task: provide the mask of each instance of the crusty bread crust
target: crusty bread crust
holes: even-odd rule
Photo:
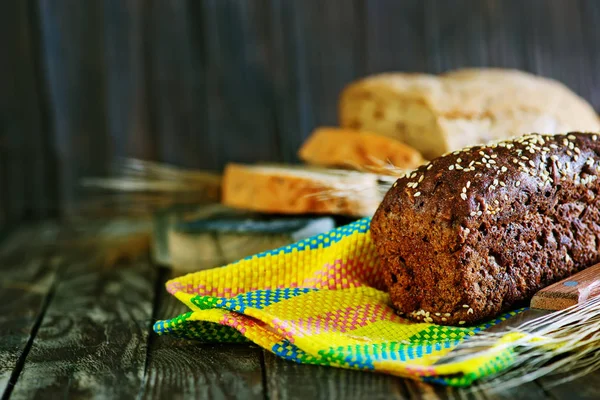
[[[304,161],[310,164],[331,167],[341,167],[357,169],[372,167],[383,167],[386,163],[398,168],[411,170],[424,163],[424,160],[418,151],[411,147],[394,139],[364,131],[359,131],[347,128],[322,127],[315,130],[301,148],[298,156]]]
[[[371,222],[371,235],[385,267],[385,280],[395,307],[411,319],[451,325],[480,322],[527,302],[538,290],[600,261],[600,134],[571,133],[562,135],[531,135],[487,146],[465,149],[436,159],[397,181],[387,193]]]
[[[417,149],[428,159],[468,146],[504,139],[525,133],[536,132],[550,134],[572,131],[600,131],[600,121],[590,104],[559,82],[520,71],[519,70],[493,69],[464,69],[438,75],[399,73],[386,73],[365,78],[350,85],[341,94],[339,106],[339,122],[342,127],[367,130],[395,138]]]
[[[329,170],[318,168],[271,165],[246,165],[231,163],[226,166],[223,178],[222,191],[222,203],[228,206],[263,212],[288,214],[321,213],[354,216],[372,216],[383,196],[378,188],[377,175],[352,171]]]

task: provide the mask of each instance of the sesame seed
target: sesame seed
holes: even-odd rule
[[[567,139],[563,139],[563,144],[564,146],[568,146],[569,142]]]
[[[573,156],[573,153],[569,150],[566,151],[567,155],[572,156]]]
[[[441,313],[437,312],[436,311],[435,316],[441,316]]]
[[[516,158],[513,158],[513,163],[516,163],[514,164],[518,163],[518,160]]]
[[[450,317],[451,315],[451,313],[445,313],[444,316],[446,317]]]
[[[554,161],[558,161],[558,159],[559,159],[557,155],[553,155],[549,158]]]
[[[529,151],[531,154],[535,154],[535,150],[534,149],[530,149]]]
[[[553,149],[558,149],[558,146],[555,144],[550,144],[549,147]]]
[[[498,185],[498,179],[494,179],[493,184],[494,185]]]
[[[469,165],[467,166],[472,167],[475,162],[473,159],[469,164]]]
[[[499,182],[500,186],[504,187],[507,185],[502,181]]]
[[[473,312],[474,312],[472,308],[469,308],[467,312],[467,314],[473,314]]]
[[[467,197],[465,193],[461,193],[461,198],[466,201],[467,199]]]
[[[458,163],[462,162],[462,159],[461,158],[457,158],[456,162]]]
[[[493,154],[492,153],[491,158],[497,158],[497,154]]]
[[[535,167],[535,163],[531,160],[529,160],[529,165],[532,165],[530,166]]]
[[[471,215],[472,217],[477,215],[477,212],[474,211],[470,213],[470,217]]]
[[[466,193],[466,187],[463,187],[462,190],[463,193]]]
[[[443,317],[440,319],[444,322],[448,321],[447,320],[447,318]]]
[[[424,178],[424,175],[422,175],[418,181],[418,182],[422,182]]]
[[[596,141],[597,139],[597,135],[593,135],[592,138],[593,141]]]
[[[495,198],[494,203],[497,205],[499,205],[499,201],[496,199]]]
[[[577,138],[573,135],[568,135],[567,138],[573,140],[574,140]]]
[[[449,170],[453,170],[454,169],[454,165],[450,165],[449,168]]]
[[[414,197],[419,197],[421,194],[421,192],[416,192],[414,195]]]
[[[506,172],[507,171],[507,167],[506,166],[502,166],[501,169],[502,172]]]
[[[515,184],[516,187],[519,187],[521,183],[520,181],[516,181]]]
[[[491,164],[496,164],[496,161],[492,159],[490,159],[489,162]]]
[[[467,322],[464,321],[459,321],[459,325],[463,325]]]
[[[471,183],[470,181],[467,181],[466,186],[466,188],[469,188]]]
[[[396,187],[397,186],[397,182],[393,182],[395,183],[391,186],[393,187]]]
[[[429,164],[426,169],[429,170],[434,166],[431,164]]]
[[[455,167],[457,170],[463,170],[463,167],[458,164],[456,164]]]
[[[580,154],[580,149],[577,147],[574,148],[575,153]]]
[[[417,173],[415,172],[411,174],[409,178],[411,178],[411,179],[415,177],[416,177]]]
[[[467,304],[463,304],[463,306],[461,307],[465,308],[469,308],[471,307]]]
[[[482,211],[478,211],[477,214],[477,216],[481,216],[483,214]]]
[[[578,161],[579,156],[578,155],[574,155],[574,161]]]

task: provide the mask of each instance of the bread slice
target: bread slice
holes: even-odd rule
[[[345,128],[365,130],[395,138],[417,149],[425,158],[430,159],[469,146],[508,138],[530,132],[553,134],[569,131],[600,131],[600,122],[592,106],[560,82],[516,70],[500,69],[474,69],[455,70],[438,76],[428,74],[388,73],[367,77],[348,86],[341,95],[339,106],[340,125]]]
[[[387,164],[404,169],[413,169],[422,164],[424,160],[419,152],[413,148],[395,139],[365,131],[360,131],[347,128],[322,127],[315,130],[299,151],[299,156],[305,163],[329,167],[341,167],[357,169],[372,167],[381,167]]]
[[[226,166],[223,178],[222,193],[222,201],[226,206],[269,213],[294,214],[334,214],[352,216],[372,216],[385,192],[380,189],[378,175],[369,173],[304,166],[297,166],[270,164],[258,165],[246,165],[231,163]]]

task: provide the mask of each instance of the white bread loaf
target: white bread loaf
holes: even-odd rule
[[[599,119],[591,105],[560,82],[519,71],[518,70],[493,69],[462,69],[437,76],[424,74],[390,73],[371,76],[349,85],[342,93],[339,105],[339,118],[341,127],[370,131],[395,138],[417,149],[428,159],[468,146],[485,143],[531,132],[552,134],[571,131],[600,131]]]

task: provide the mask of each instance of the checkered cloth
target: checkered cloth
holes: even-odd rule
[[[157,321],[154,326],[154,332],[209,342],[230,342],[251,341],[281,357],[299,363],[375,371],[452,386],[467,386],[477,379],[489,376],[509,366],[515,357],[511,350],[499,350],[482,357],[460,362],[434,364],[466,338],[514,314],[510,313],[486,324],[475,326],[446,327],[427,323],[414,323],[396,315],[384,287],[379,259],[370,237],[369,219],[365,218],[327,233],[318,235],[288,246],[249,257],[227,266],[190,274],[169,281],[166,286],[169,292],[192,310],[173,319]]]

